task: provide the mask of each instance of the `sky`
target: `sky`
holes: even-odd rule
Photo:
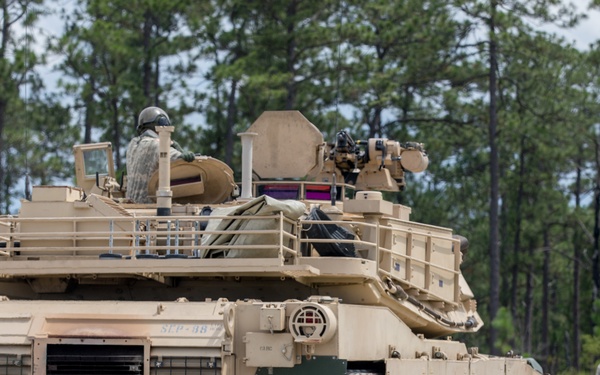
[[[591,11],[586,9],[590,0],[570,0],[577,6],[579,10],[587,14],[588,18],[580,22],[580,23],[576,28],[567,30],[552,26],[543,27],[543,29],[547,29],[547,31],[556,33],[563,36],[568,42],[572,42],[578,49],[583,50],[589,49],[589,46],[600,39],[600,15],[600,11],[596,10]]]

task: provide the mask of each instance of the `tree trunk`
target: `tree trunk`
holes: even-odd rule
[[[497,96],[497,49],[495,32],[495,16],[497,5],[497,0],[491,0],[490,19],[489,23],[490,43],[489,89],[490,93],[489,116],[489,136],[490,158],[490,221],[489,225],[490,269],[490,291],[489,314],[491,322],[495,319],[499,306],[500,266],[500,261],[498,220],[499,204],[498,200],[499,192],[499,162],[497,142]],[[489,335],[489,343],[491,354],[498,354],[495,344],[497,335],[496,329],[490,324]]]
[[[579,358],[580,354],[580,312],[579,308],[580,304],[580,264],[582,243],[581,242],[581,234],[578,225],[574,225],[573,242],[574,250],[573,273],[573,302],[572,306],[573,320],[573,367],[576,371],[580,370]],[[582,162],[581,157],[583,150],[581,146],[579,148],[579,155],[577,161],[577,166],[575,194],[575,211],[576,219],[579,214],[580,208],[581,182],[582,172],[581,168]]]
[[[600,139],[597,138],[595,146],[596,172],[596,177],[594,195],[594,226],[593,237],[594,239],[592,261],[592,272],[593,286],[592,295],[593,301],[597,301],[600,288],[600,267],[599,260],[600,256],[599,251],[600,244],[599,240],[600,236]],[[600,138],[600,135],[597,136]]]
[[[8,93],[2,91],[0,101],[0,205],[1,213],[8,213],[10,206],[10,188],[7,181],[8,171],[8,154],[5,147],[5,136],[4,132],[6,121],[6,112],[8,104],[7,97]],[[10,16],[7,1],[2,1],[2,31],[0,49],[0,60],[5,60],[6,58],[8,42],[10,39]]]
[[[7,164],[5,161],[6,153],[4,137],[5,120],[6,112],[6,108],[7,104],[5,100],[0,100],[0,213],[8,213],[10,205],[10,200],[8,192],[8,189],[5,189],[7,182],[4,180],[7,174],[6,172],[8,168]]]
[[[155,58],[154,67],[154,81],[154,105],[158,107],[161,107],[160,98],[160,91],[161,93],[160,86],[160,56],[156,56]]]
[[[113,139],[116,158],[116,169],[119,170],[122,164],[121,151],[121,140],[120,142],[121,134],[121,125],[119,122],[118,99],[114,98],[111,101],[111,105],[113,120],[112,118],[113,126]]]
[[[518,317],[518,294],[519,289],[518,282],[520,259],[520,246],[522,223],[522,204],[524,192],[525,166],[525,136],[522,136],[521,141],[521,148],[519,156],[519,181],[515,207],[515,230],[513,248],[512,281],[511,279],[511,313],[513,321],[516,325],[520,325]]]
[[[150,42],[151,38],[152,26],[151,16],[148,11],[144,15],[144,22],[142,40],[144,54],[143,58],[142,75],[142,87],[144,99],[144,105],[148,106],[152,104],[153,100],[151,93],[152,71],[152,58],[150,48]]]
[[[381,118],[383,110],[381,106],[377,105],[373,107],[368,107],[363,110],[363,114],[364,120],[367,124],[369,128],[369,138],[374,138],[383,137],[381,127],[382,122]]]
[[[287,71],[290,73],[290,77],[286,86],[287,90],[287,94],[285,108],[287,110],[291,110],[295,108],[296,94],[296,86],[295,82],[296,72],[295,66],[297,55],[296,57],[297,50],[296,52],[295,26],[294,24],[297,11],[297,0],[293,0],[289,2],[287,10],[287,18],[289,22],[287,30],[288,39],[287,48]]]
[[[550,356],[549,333],[549,315],[548,313],[550,308],[549,303],[550,263],[550,251],[549,228],[547,225],[544,229],[543,240],[544,244],[543,269],[542,303],[542,324],[541,333],[543,349],[542,351],[543,355],[542,362],[543,368],[547,370],[548,364],[548,360]]]
[[[232,165],[233,152],[234,146],[234,129],[236,121],[236,102],[237,84],[237,80],[233,79],[231,85],[228,101],[227,115],[226,132],[226,137],[225,164]]]
[[[84,96],[84,106],[85,110],[84,121],[84,143],[92,143],[92,130],[95,124],[95,103],[94,99],[95,85],[95,80],[91,75],[89,85],[89,89]],[[95,61],[95,55],[93,55],[92,58],[93,64]]]
[[[534,287],[534,251],[536,247],[536,242],[533,238],[529,241],[528,252],[528,259],[526,263],[530,266],[527,269],[525,303],[524,336],[524,351],[528,353],[532,352],[533,319],[533,313],[534,299],[533,295]]]

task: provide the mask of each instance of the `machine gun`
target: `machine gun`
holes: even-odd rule
[[[346,131],[339,131],[336,136],[335,143],[328,145],[327,158],[324,163],[323,169],[317,178],[323,178],[334,173],[342,175],[344,183],[355,185],[357,190],[368,190],[401,191],[405,186],[404,171],[417,172],[425,171],[428,165],[428,157],[423,144],[414,142],[401,143],[384,138],[371,138],[366,141],[354,141]]]

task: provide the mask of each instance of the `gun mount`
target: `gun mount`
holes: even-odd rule
[[[428,167],[428,158],[422,143],[410,142],[404,144],[383,138],[373,138],[366,141],[354,141],[346,131],[339,131],[336,136],[336,143],[329,149],[328,170],[338,169],[346,183],[354,184],[358,190],[369,190],[396,191],[403,190],[405,185],[404,171],[416,172],[422,172]]]
[[[253,166],[253,170],[259,179],[270,178],[302,178],[330,183],[335,175],[337,182],[343,182],[354,186],[358,190],[399,191],[405,187],[404,171],[421,172],[428,167],[428,158],[422,143],[410,142],[404,144],[383,138],[372,138],[366,141],[354,141],[346,131],[341,131],[336,134],[335,143],[326,144],[320,131],[297,111],[281,111],[279,112],[266,112],[247,130],[258,135],[254,141],[253,152],[257,161]]]

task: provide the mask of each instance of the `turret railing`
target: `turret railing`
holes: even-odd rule
[[[373,261],[380,276],[391,280],[405,290],[412,291],[426,299],[458,303],[460,296],[459,282],[461,257],[459,240],[453,239],[449,232],[438,232],[439,228],[386,217],[385,225],[380,223],[368,223],[358,218],[354,221],[338,220],[324,222],[317,220],[290,220],[282,214],[266,216],[175,216],[163,217],[149,216],[127,217],[61,217],[27,218],[8,217],[0,219],[0,261],[4,261],[2,274],[10,276],[10,260],[22,267],[24,262],[78,260],[82,262],[107,258],[133,262],[138,259],[156,258],[161,259],[188,259],[197,263],[209,258],[220,258],[224,261],[245,258],[270,258],[269,264],[283,267],[303,264],[302,258],[320,256],[310,247],[317,243],[353,243],[358,258]],[[306,238],[302,229],[312,224],[335,224],[346,228],[357,235],[355,239],[326,239]],[[260,229],[247,229],[256,222],[267,224]],[[111,267],[116,263],[106,262],[95,263],[101,267]],[[135,263],[128,263],[128,269],[135,270]],[[162,263],[157,261],[155,268],[160,269]]]
[[[252,250],[272,249],[280,259],[294,257],[296,252],[296,223],[280,214],[267,216],[246,216],[242,217],[220,216],[174,216],[157,218],[156,216],[122,217],[71,217],[3,218],[0,225],[13,230],[0,236],[0,260],[57,259],[64,257],[95,258],[103,254],[115,254],[128,259],[146,255],[152,255],[169,258],[169,255],[179,255],[194,258],[201,257],[200,251],[224,250],[240,250],[249,252],[248,257],[252,257]],[[238,229],[200,229],[209,222],[217,222],[222,220],[247,222],[258,221],[272,221],[278,225],[267,229],[254,229],[250,230]],[[218,244],[202,245],[202,238],[208,236],[243,236],[260,238],[268,236],[270,241],[250,245],[240,244]],[[285,241],[291,241],[290,245],[286,245]]]

